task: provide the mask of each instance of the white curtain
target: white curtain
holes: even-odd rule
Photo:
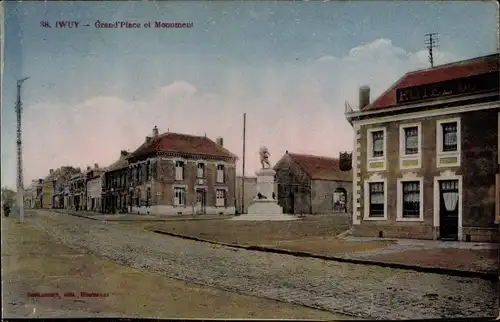
[[[179,180],[183,180],[183,168],[181,164],[181,166],[177,165],[179,166],[176,166],[176,180],[181,181]]]
[[[383,151],[383,138],[375,138],[373,144],[373,150],[376,151]]]
[[[370,198],[370,202],[373,204],[383,204],[384,202],[384,195],[382,194],[372,194]]]
[[[452,211],[456,209],[458,202],[458,198],[459,196],[457,192],[445,192],[447,193],[443,193],[444,203],[445,201],[445,206],[447,211]]]
[[[223,183],[224,181],[224,170],[222,169],[218,169],[217,172],[217,182],[219,183]]]
[[[204,165],[202,164],[198,164],[197,175],[198,178],[203,178],[204,176]]]
[[[411,136],[406,138],[406,148],[417,148],[418,146],[418,137],[416,136]]]
[[[404,201],[407,202],[419,202],[419,193],[406,193],[404,196]]]

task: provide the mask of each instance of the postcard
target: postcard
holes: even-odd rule
[[[2,3],[2,174],[2,318],[74,318],[237,319],[388,320],[454,318],[492,318],[498,316],[498,252],[500,213],[500,130],[498,4],[486,1],[393,2],[385,1],[11,1]]]

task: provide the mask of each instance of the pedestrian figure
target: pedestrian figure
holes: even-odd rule
[[[3,207],[4,215],[5,217],[9,217],[10,211],[10,207],[8,203],[4,203]]]

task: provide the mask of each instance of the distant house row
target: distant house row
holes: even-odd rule
[[[205,136],[196,136],[169,132],[161,134],[155,126],[151,136],[146,136],[144,143],[133,152],[121,151],[117,161],[103,169],[97,164],[84,170],[67,166],[55,170],[51,169],[47,177],[33,182],[26,192],[27,207],[40,208],[53,208],[89,211],[107,213],[127,213],[169,215],[202,214],[232,214],[245,212],[256,195],[256,177],[236,177],[236,168],[237,156],[224,148],[222,137],[213,141]],[[338,159],[294,154],[287,154],[276,164],[278,193],[278,201],[287,213],[329,213],[350,211],[351,176],[339,170]]]

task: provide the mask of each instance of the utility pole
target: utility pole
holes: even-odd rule
[[[244,191],[245,181],[245,170],[246,146],[246,113],[244,113],[243,116],[243,150],[242,171],[242,176],[241,189],[242,193],[241,198],[241,214],[245,213],[244,208],[245,195]]]
[[[16,104],[17,126],[17,195],[19,211],[20,219],[20,223],[24,222],[24,198],[23,175],[22,152],[22,141],[21,118],[22,113],[21,90],[21,85],[30,77],[26,77],[17,81],[17,99]]]
[[[438,34],[436,33],[429,33],[425,35],[426,39],[425,43],[429,52],[429,61],[432,69],[434,66],[434,60],[433,53],[433,49],[438,47]]]

